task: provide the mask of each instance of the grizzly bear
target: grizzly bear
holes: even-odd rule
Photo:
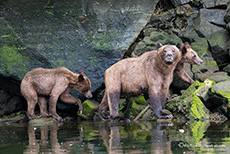
[[[52,117],[59,121],[62,121],[62,119],[56,112],[56,106],[58,98],[59,98],[64,102],[78,105],[81,113],[82,110],[81,100],[72,96],[69,92],[75,87],[79,90],[80,93],[84,95],[88,98],[92,98],[91,89],[91,85],[90,81],[84,73],[80,71],[80,73],[76,74],[64,67],[62,67],[55,69],[51,69],[37,68],[30,71],[25,75],[22,81],[20,86],[21,90],[21,94],[24,96],[27,101],[28,106],[27,113],[28,118],[31,119],[39,118],[40,116],[36,116],[34,113],[35,106],[38,102],[40,109],[40,115],[43,116],[48,116],[46,104],[46,96],[49,96],[49,112]]]
[[[182,49],[182,57],[181,61],[177,64],[175,71],[175,72],[181,80],[182,80],[190,84],[193,84],[194,82],[194,80],[185,72],[184,67],[184,63],[189,63],[195,65],[200,65],[204,62],[203,61],[198,55],[190,46],[188,42],[186,42],[185,41],[184,46]],[[156,49],[157,49],[163,46],[162,44],[158,43],[157,42]],[[170,99],[176,96],[177,95],[170,96],[169,92],[168,95],[168,99]]]
[[[180,62],[178,64],[175,70],[175,71],[178,76],[179,77],[184,81],[190,84],[194,83],[194,81],[184,70],[184,63],[189,63],[195,65],[199,65],[203,64],[203,61],[198,55],[190,46],[188,42],[186,42],[185,41],[184,46],[182,50],[182,58]]]
[[[167,118],[173,116],[164,113],[162,109],[165,104],[170,85],[173,79],[173,73],[177,65],[181,61],[182,55],[182,49],[183,45],[179,42],[176,46],[172,45],[168,45],[162,46],[157,49],[157,52],[153,51],[147,52],[138,57],[134,58],[130,58],[124,59],[116,63],[106,70],[104,75],[105,83],[105,87],[106,87],[104,96],[98,110],[100,114],[104,117],[108,116],[107,108],[109,105],[110,116],[109,116],[111,120],[118,121],[128,120],[120,117],[118,111],[119,107],[119,103],[120,93],[125,93],[128,97],[132,95],[143,93],[148,90],[149,96],[148,102],[155,115],[159,118]]]

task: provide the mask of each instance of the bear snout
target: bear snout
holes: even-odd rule
[[[203,60],[200,60],[200,64],[203,64]]]
[[[91,92],[89,92],[85,95],[86,97],[87,98],[92,98],[92,96]]]
[[[173,57],[172,53],[168,53],[166,56],[166,61],[169,62],[173,61]]]

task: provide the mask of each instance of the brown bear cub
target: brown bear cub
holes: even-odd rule
[[[130,58],[124,59],[116,63],[106,70],[104,75],[106,88],[104,96],[98,110],[100,114],[104,117],[108,116],[107,108],[109,105],[110,116],[109,116],[111,120],[118,121],[128,120],[120,117],[118,111],[119,107],[119,103],[120,93],[125,93],[129,96],[143,93],[148,90],[149,96],[148,102],[155,115],[159,118],[168,118],[172,116],[164,113],[162,109],[166,101],[170,85],[173,79],[173,73],[177,65],[181,61],[182,55],[182,51],[183,45],[178,42],[177,46],[171,45],[167,45],[159,47],[157,51],[153,51],[147,52],[136,58]]]
[[[183,53],[181,61],[179,62],[175,70],[177,75],[184,81],[190,84],[194,83],[194,81],[184,70],[184,63],[189,63],[195,65],[199,65],[203,64],[203,61],[198,55],[190,46],[188,42],[186,42],[185,41],[184,46],[182,50],[182,55]]]
[[[41,116],[36,116],[34,113],[35,106],[38,102],[40,109],[40,114],[45,117],[49,115],[47,112],[46,96],[49,96],[49,112],[52,117],[59,121],[62,121],[62,119],[56,112],[56,106],[58,98],[59,98],[64,102],[78,105],[81,113],[82,110],[81,100],[72,96],[69,92],[75,87],[79,90],[80,93],[84,95],[88,98],[92,98],[91,89],[91,85],[90,81],[87,77],[83,72],[76,74],[64,67],[61,67],[56,69],[51,69],[37,68],[32,70],[26,74],[21,83],[21,93],[27,101],[28,107],[27,115],[29,119],[39,118]]]

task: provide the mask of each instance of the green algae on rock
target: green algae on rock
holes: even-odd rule
[[[211,90],[212,92],[217,94],[220,95],[228,100],[228,104],[230,104],[230,87],[229,89],[230,85],[230,81],[223,81],[225,82],[221,82],[214,85]]]
[[[182,95],[171,100],[170,99],[168,104],[166,104],[166,108],[174,114],[175,112],[176,119],[179,112],[180,113],[181,113],[188,119],[198,119],[200,120],[209,119],[209,111],[205,106],[202,101],[203,100],[207,100],[208,98],[208,93],[209,89],[216,83],[214,81],[207,79],[202,83],[198,82],[200,81],[195,81],[189,88],[183,91],[182,90]],[[182,116],[179,114],[180,119]]]
[[[98,108],[99,104],[98,102],[91,100],[87,100],[82,103],[83,110],[82,114],[78,112],[77,114],[79,114],[77,115],[84,119],[92,119],[94,115]]]
[[[44,125],[53,124],[58,122],[53,118],[51,117],[40,117],[42,118],[34,119],[30,120],[29,123],[31,125],[39,126]]]
[[[139,95],[141,96],[132,97],[130,98],[130,102],[128,102],[128,104],[125,111],[124,110],[124,115],[126,118],[133,119],[137,116],[139,112],[140,112],[146,107],[147,103],[144,97],[145,96]]]

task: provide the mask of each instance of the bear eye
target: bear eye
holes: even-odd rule
[[[166,53],[168,51],[165,50],[162,52]]]
[[[171,51],[174,53],[175,51],[176,50]]]
[[[196,58],[196,55],[194,55],[193,58]]]

